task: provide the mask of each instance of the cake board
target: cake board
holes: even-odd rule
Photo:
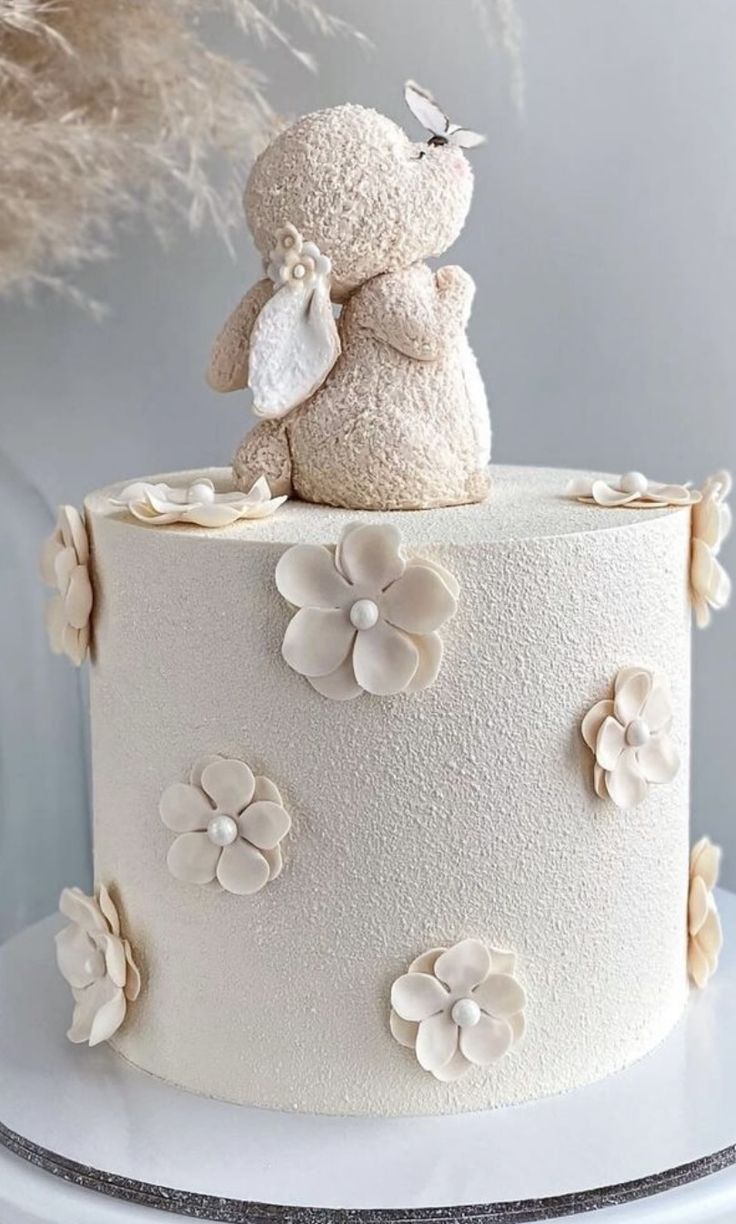
[[[727,939],[721,969],[705,993],[696,994],[671,1036],[639,1063],[584,1090],[508,1109],[432,1118],[337,1118],[268,1112],[195,1097],[136,1070],[104,1046],[90,1051],[65,1042],[71,1000],[54,964],[53,935],[60,923],[53,917],[22,933],[0,949],[0,1142],[9,1152],[0,1152],[0,1223],[87,1220],[74,1209],[73,1196],[82,1195],[96,1224],[117,1224],[125,1203],[132,1224],[164,1212],[214,1221],[280,1224],[382,1224],[458,1220],[495,1224],[565,1218],[596,1210],[605,1218],[663,1224],[683,1220],[721,1221],[736,1217],[736,922],[736,897],[721,892],[718,898]],[[58,1211],[47,1215],[31,1204],[37,1185],[37,1168],[60,1177]]]

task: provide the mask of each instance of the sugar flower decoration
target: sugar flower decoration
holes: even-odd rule
[[[695,504],[700,500],[701,494],[687,486],[672,484],[661,484],[650,481],[641,472],[631,471],[621,476],[617,481],[609,482],[605,480],[582,477],[575,477],[567,484],[566,495],[588,504],[595,504],[605,507],[625,507],[641,509],[669,506],[685,506]]]
[[[664,784],[673,780],[680,767],[679,757],[671,737],[672,715],[670,693],[665,677],[644,668],[626,668],[619,671],[615,681],[613,699],[600,701],[586,715],[582,724],[582,736],[595,757],[594,782],[596,792],[601,799],[609,797],[621,809],[632,809],[645,800],[651,784]]]
[[[72,1043],[88,1043],[91,1048],[110,1039],[125,1020],[128,1004],[135,1002],[140,993],[141,979],[129,941],[122,935],[118,912],[106,888],[101,886],[97,897],[88,896],[78,888],[64,889],[60,901],[60,912],[71,921],[56,937],[57,962],[61,973],[71,988],[75,1004],[72,1023],[67,1035]]]
[[[240,895],[254,894],[279,875],[282,869],[281,842],[290,829],[292,819],[284,809],[280,792],[268,778],[254,775],[245,762],[214,755],[201,758],[192,769],[189,783],[176,783],[166,789],[161,797],[159,811],[164,824],[178,835],[168,853],[167,862],[171,874],[181,882],[203,885],[213,883],[229,892]]]
[[[696,986],[702,990],[716,970],[723,941],[722,929],[713,894],[720,868],[721,849],[704,836],[692,848],[690,859],[690,877],[688,903],[688,948],[687,959],[689,975]]]
[[[701,499],[692,511],[692,541],[690,578],[691,596],[696,622],[699,627],[706,627],[711,621],[711,610],[721,610],[730,599],[731,581],[718,559],[720,548],[732,525],[731,511],[725,500],[731,489],[731,476],[726,472],[720,472],[707,480],[702,490]]]
[[[41,571],[44,582],[56,592],[47,604],[45,620],[50,646],[55,654],[64,654],[79,667],[86,657],[89,643],[89,623],[93,602],[93,595],[88,568],[90,555],[88,536],[83,518],[73,506],[64,505],[59,508],[55,530],[44,544],[41,555]]]
[[[140,521],[156,525],[183,523],[210,528],[226,527],[242,519],[259,519],[273,515],[287,498],[282,496],[273,498],[266,477],[259,477],[247,493],[235,491],[217,492],[211,479],[201,478],[187,487],[176,487],[161,483],[137,482],[127,486],[113,504],[125,507]]]
[[[525,992],[514,976],[515,958],[513,953],[490,949],[477,939],[465,939],[449,949],[434,949],[419,956],[409,967],[409,971],[394,982],[391,991],[390,1029],[394,1037],[401,1045],[414,1050],[420,1066],[441,1081],[448,1082],[459,1078],[473,1066],[485,1067],[501,1059],[524,1032]]]
[[[306,678],[319,693],[331,699],[350,700],[365,692],[383,696],[423,689],[435,682],[441,664],[443,647],[438,631],[455,612],[460,588],[453,576],[433,561],[403,556],[399,531],[394,525],[382,524],[346,526],[336,549],[310,544],[295,544],[280,557],[275,574],[276,585],[284,598],[299,609],[287,627],[281,652],[289,666]]]
[[[267,267],[267,274],[277,287],[292,282],[297,282],[306,288],[311,287],[318,278],[330,278],[332,267],[330,259],[321,253],[316,244],[310,241],[304,241],[298,230],[293,225],[289,224],[277,230],[275,247],[270,253],[270,261]]]

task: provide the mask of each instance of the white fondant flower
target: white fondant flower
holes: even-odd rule
[[[676,776],[680,765],[679,757],[670,735],[672,720],[671,699],[665,677],[644,668],[626,668],[619,671],[615,681],[613,700],[599,701],[586,715],[582,724],[582,737],[595,756],[594,781],[596,792],[601,798],[610,797],[619,808],[632,809],[646,798],[650,784],[668,783]]]
[[[392,1034],[399,1043],[414,1050],[419,1064],[441,1081],[455,1080],[467,1072],[472,1065],[485,1067],[503,1057],[524,1032],[525,992],[514,976],[515,958],[513,953],[489,949],[477,939],[466,939],[449,949],[434,949],[421,955],[410,965],[408,973],[397,979],[392,986],[390,1024]]]
[[[690,577],[691,595],[696,621],[699,627],[706,627],[711,621],[711,609],[718,610],[724,607],[730,598],[731,584],[729,577],[717,558],[720,548],[732,525],[731,511],[725,500],[731,490],[731,476],[726,472],[720,472],[707,480],[702,490],[701,501],[692,510],[692,543]]]
[[[326,278],[330,276],[332,268],[330,259],[321,253],[316,244],[309,241],[305,242],[297,229],[289,224],[276,231],[276,246],[270,253],[270,262],[267,269],[267,274],[276,285],[296,282],[307,288],[311,287],[318,278]]]
[[[285,551],[277,565],[275,579],[280,594],[299,609],[287,627],[282,648],[283,657],[293,669],[307,678],[315,689],[328,698],[343,700],[355,698],[363,691],[378,695],[392,695],[404,691],[415,692],[432,684],[438,674],[444,649],[437,630],[456,612],[459,585],[449,573],[434,562],[419,558],[408,560],[402,555],[399,530],[391,524],[351,524],[344,530],[336,550],[317,545],[298,544]]]
[[[610,483],[602,479],[575,477],[568,484],[566,492],[568,496],[589,504],[595,504],[606,507],[653,508],[659,506],[683,506],[695,504],[700,500],[701,493],[686,486],[673,484],[661,484],[650,481],[641,472],[631,471],[621,476],[618,481]]]
[[[123,489],[119,497],[112,500],[115,505],[125,506],[138,520],[155,525],[166,525],[178,522],[210,528],[226,527],[241,519],[259,519],[272,515],[287,498],[283,496],[273,498],[266,477],[259,477],[247,494],[237,491],[217,492],[211,479],[203,478],[186,487],[175,487],[162,483],[136,482]]]
[[[238,895],[253,894],[279,875],[283,866],[280,843],[291,827],[291,820],[283,805],[280,793],[268,778],[254,775],[244,762],[214,755],[201,758],[192,769],[189,784],[175,783],[162,794],[159,811],[164,824],[178,835],[166,857],[170,873],[179,880],[202,885],[215,882],[225,890]]]
[[[723,941],[721,924],[712,892],[717,881],[720,867],[721,850],[704,836],[692,848],[690,860],[690,880],[688,902],[688,950],[687,959],[689,975],[696,986],[702,990],[716,969]]]
[[[90,554],[88,537],[83,518],[73,506],[65,505],[59,508],[55,530],[44,544],[41,555],[41,571],[44,582],[57,592],[46,604],[46,625],[51,650],[57,654],[65,653],[76,666],[80,666],[87,653],[89,642],[89,622],[93,601],[93,596],[88,567]]]
[[[97,898],[88,896],[78,888],[64,889],[60,901],[60,911],[71,923],[56,936],[57,961],[60,971],[71,988],[75,1003],[72,1024],[67,1034],[70,1042],[87,1043],[92,1047],[110,1039],[124,1022],[128,1004],[139,998],[141,979],[129,942],[122,934],[117,910],[106,888],[101,885]]]

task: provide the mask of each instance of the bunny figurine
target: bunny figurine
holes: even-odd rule
[[[410,108],[431,133],[428,141],[414,144],[393,121],[363,106],[344,105],[307,115],[277,136],[254,164],[245,192],[246,218],[267,273],[238,304],[215,343],[208,372],[209,386],[221,392],[251,387],[258,423],[240,444],[233,464],[237,487],[247,491],[264,474],[274,496],[288,494],[313,503],[367,510],[426,508],[483,501],[489,492],[490,422],[482,380],[465,334],[475,287],[470,275],[452,264],[432,271],[423,260],[442,255],[459,236],[470,207],[474,177],[463,150],[483,139],[450,123],[429,94],[409,82],[405,92]]]

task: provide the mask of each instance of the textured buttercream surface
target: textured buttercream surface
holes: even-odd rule
[[[369,516],[291,502],[272,518],[211,532],[194,527],[145,527],[109,505],[109,489],[86,500],[96,600],[92,688],[96,876],[114,890],[144,973],[144,991],[114,1043],[132,1063],[198,1092],[250,1104],[316,1112],[431,1113],[492,1107],[580,1086],[625,1066],[655,1045],[674,1025],[687,998],[684,913],[687,893],[689,706],[688,510],[607,511],[563,499],[566,472],[493,468],[489,503],[452,509]],[[446,654],[437,683],[423,694],[333,704],[283,663],[279,647],[292,612],[273,585],[275,564],[286,547],[298,541],[335,542],[344,524],[363,517],[397,522],[408,551],[438,560],[462,585],[459,613],[443,630]],[[502,1063],[448,1085],[438,1083],[389,1035],[389,986],[419,952],[470,936],[518,953],[517,975],[527,991],[528,1036]],[[240,757],[276,781],[293,818],[282,877],[251,898],[178,883],[165,867],[171,835],[158,817],[159,794],[212,751]],[[652,788],[647,803],[629,813],[596,799],[591,783],[592,759],[578,732],[582,715],[608,692],[618,668],[632,663],[663,670],[670,679],[682,770],[670,786]]]

